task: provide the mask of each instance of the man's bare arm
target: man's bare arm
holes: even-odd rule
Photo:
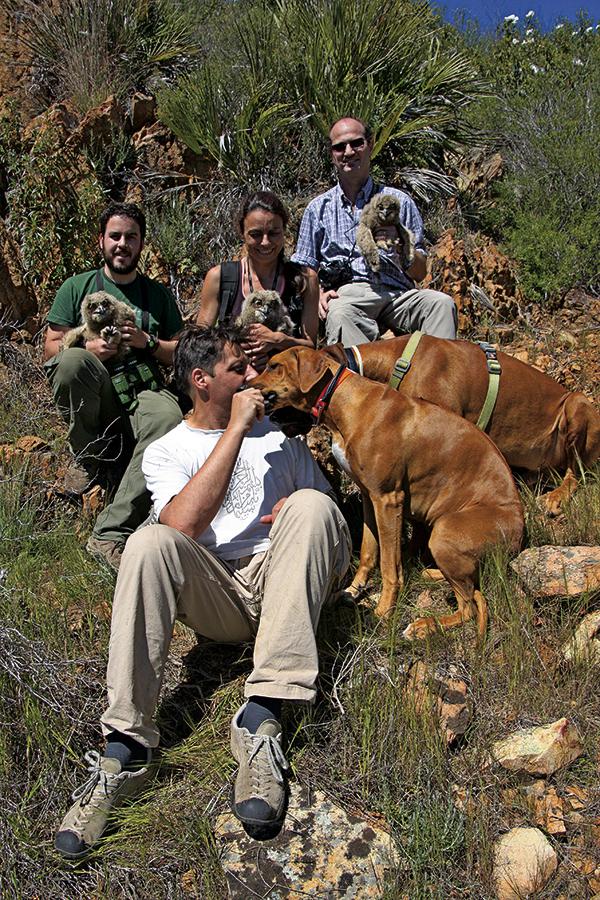
[[[248,389],[234,395],[229,424],[204,464],[188,483],[163,509],[160,514],[160,522],[173,528],[191,537],[197,537],[209,526],[220,508],[230,483],[242,442],[256,419],[261,420],[264,415],[264,401],[261,393],[255,389]]]

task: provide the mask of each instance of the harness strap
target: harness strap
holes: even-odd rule
[[[353,372],[362,376],[364,374],[362,357],[359,350],[358,346],[355,345],[348,348],[344,348],[345,356],[346,354],[348,368]]]
[[[500,375],[502,370],[499,362],[497,358],[497,352],[495,348],[487,342],[478,342],[480,347],[485,354],[489,378],[488,388],[485,400],[476,425],[480,430],[485,431],[488,425],[496,404],[499,388]]]
[[[396,360],[394,367],[387,386],[396,391],[410,368],[412,359],[420,341],[422,336],[422,332],[416,330],[411,336],[405,347],[403,355]]]
[[[353,374],[345,364],[341,364],[336,373],[322,391],[311,410],[311,415],[314,425],[319,424],[320,419],[330,402],[332,396],[335,390],[349,375]]]

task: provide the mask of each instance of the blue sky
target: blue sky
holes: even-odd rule
[[[585,9],[593,20],[595,24],[600,22],[600,0],[589,0],[589,2],[570,3],[565,0],[545,0],[537,3],[533,0],[466,0],[439,0],[438,5],[444,8],[446,18],[453,22],[457,10],[463,9],[470,15],[477,18],[483,31],[493,30],[498,22],[502,21],[505,15],[517,14],[522,22],[526,12],[531,9],[535,11],[538,22],[544,31],[550,28],[562,17],[574,20],[579,9]]]

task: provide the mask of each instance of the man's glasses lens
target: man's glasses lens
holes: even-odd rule
[[[363,136],[352,140],[339,142],[332,145],[332,150],[336,152],[343,152],[348,145],[354,150],[360,149],[365,146],[366,140]]]

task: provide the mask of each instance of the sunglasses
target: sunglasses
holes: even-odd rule
[[[339,153],[344,152],[347,146],[350,146],[352,150],[358,150],[363,148],[366,143],[366,137],[360,137],[358,138],[346,141],[341,141],[331,145],[331,149],[335,152]]]

